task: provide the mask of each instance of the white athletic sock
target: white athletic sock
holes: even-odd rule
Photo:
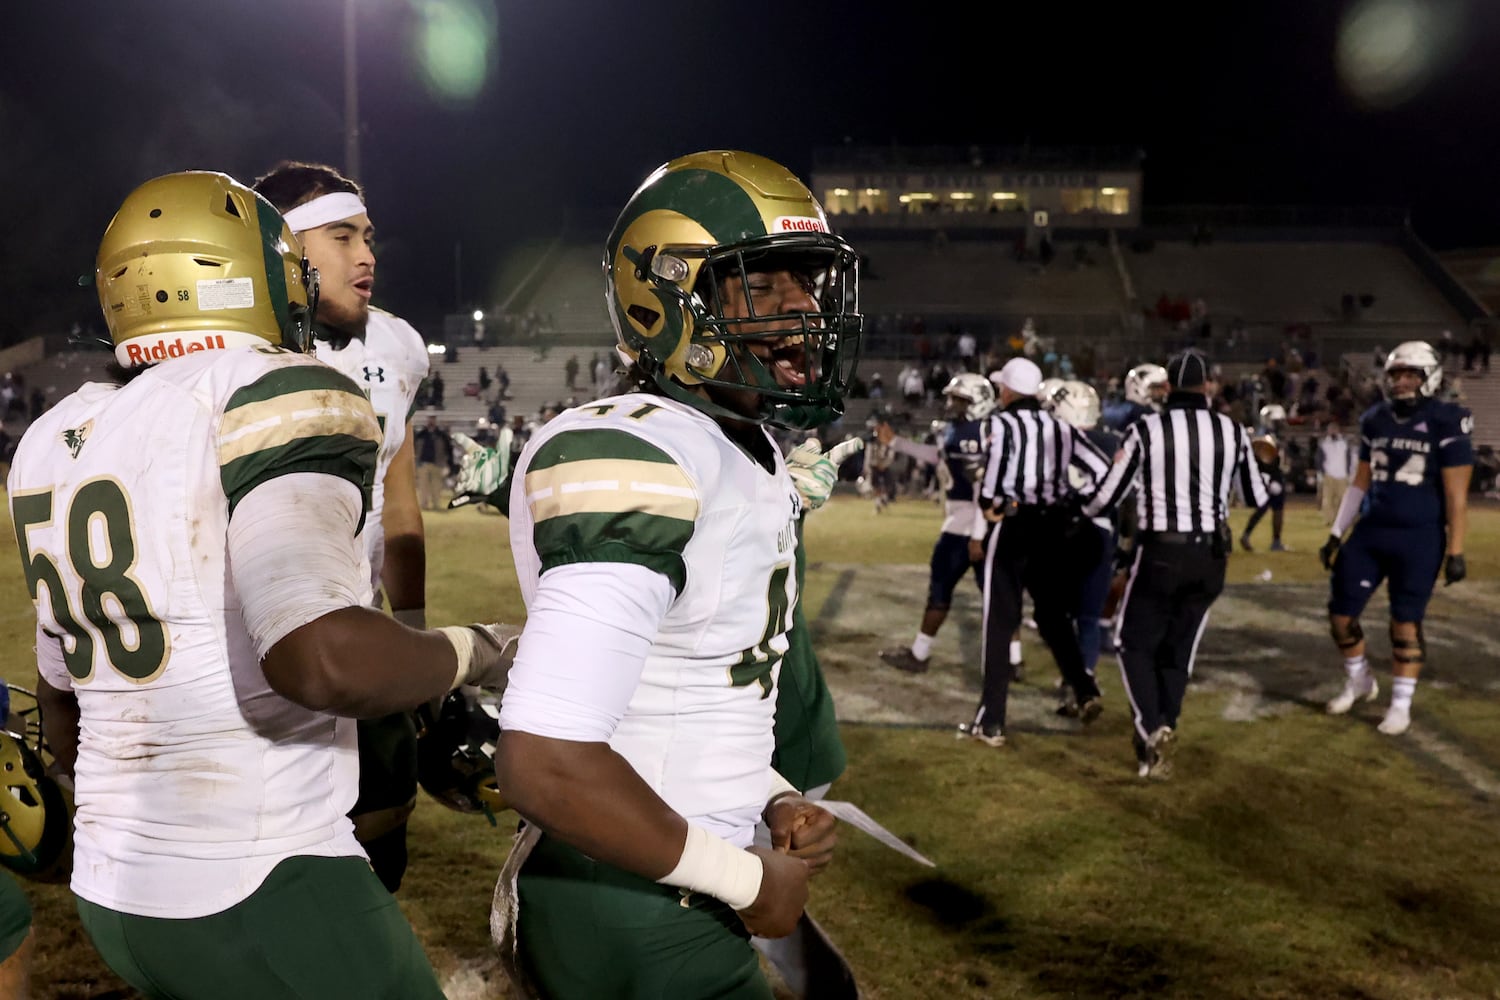
[[[1021,643],[1019,640],[1011,640],[1009,647],[1009,662],[1013,665],[1023,663]]]
[[[1369,671],[1368,659],[1363,655],[1345,659],[1344,664],[1347,675],[1353,681],[1362,681]]]
[[[931,650],[935,637],[923,633],[919,631],[911,647],[912,654],[917,660],[926,661],[930,656]]]
[[[1411,704],[1417,684],[1417,678],[1405,677],[1393,677],[1392,682],[1391,708],[1409,713]]]

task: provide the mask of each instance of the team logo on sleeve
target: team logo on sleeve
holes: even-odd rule
[[[92,429],[93,420],[89,420],[79,427],[66,429],[60,435],[64,445],[68,448],[72,457],[77,458]]]

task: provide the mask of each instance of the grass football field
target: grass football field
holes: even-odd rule
[[[1167,782],[1135,778],[1128,708],[1112,656],[1099,663],[1106,714],[1087,731],[1051,712],[1055,671],[1034,632],[1024,634],[1026,678],[1011,694],[1010,745],[999,751],[954,738],[954,723],[971,714],[979,686],[977,592],[966,581],[935,647],[933,670],[915,678],[882,666],[877,649],[911,639],[925,602],[927,559],[942,517],[936,504],[909,498],[877,515],[868,501],[843,494],[809,518],[807,610],[839,709],[850,764],[830,796],[853,801],[938,864],[925,869],[845,826],[836,865],[815,884],[810,909],[844,950],[869,998],[1456,998],[1500,996],[1500,701],[1500,512],[1490,505],[1471,513],[1468,582],[1436,592],[1427,623],[1428,672],[1416,695],[1413,730],[1395,740],[1377,734],[1389,668],[1383,597],[1363,617],[1382,687],[1381,701],[1335,719],[1320,709],[1343,675],[1325,623],[1326,578],[1315,557],[1325,529],[1307,500],[1288,506],[1285,553],[1268,554],[1269,521],[1258,527],[1255,553],[1235,552],[1226,592],[1213,611],[1183,713],[1175,776]],[[400,899],[453,1000],[506,995],[488,940],[488,901],[515,822],[457,815],[423,797],[412,821],[410,869]],[[434,624],[520,618],[504,517],[471,509],[428,516],[429,618]],[[82,932],[66,887],[28,885],[38,937],[34,995],[52,1000],[135,996],[103,967]],[[8,523],[0,569],[5,679],[31,687],[32,615]]]

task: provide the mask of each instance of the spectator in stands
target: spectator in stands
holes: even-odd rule
[[[1491,349],[1490,342],[1490,335],[1488,329],[1481,327],[1475,327],[1471,339],[1463,349],[1464,359],[1463,371],[1468,372],[1474,371],[1476,362],[1478,362],[1480,374],[1488,374]]]
[[[1285,399],[1286,381],[1286,374],[1281,368],[1276,358],[1272,357],[1267,359],[1262,375],[1262,383],[1269,398],[1274,401],[1279,401]]]
[[[952,374],[946,364],[939,360],[933,364],[928,370],[925,381],[925,402],[930,405],[937,401],[952,378]]]
[[[496,399],[491,402],[487,412],[487,417],[497,428],[504,426],[507,422],[507,409],[503,402]]]
[[[872,373],[868,390],[868,395],[870,399],[883,399],[885,395],[885,390],[881,373],[879,371]]]
[[[977,341],[972,333],[965,329],[959,335],[957,343],[957,351],[962,370],[966,372],[975,372],[977,368]]]
[[[445,384],[440,372],[434,371],[431,377],[429,387],[429,401],[431,406],[436,409],[445,409],[444,398]]]
[[[565,381],[567,389],[570,393],[576,391],[576,380],[580,367],[578,359],[576,355],[570,355],[564,366]]]
[[[441,494],[452,457],[452,443],[447,431],[439,425],[436,415],[429,414],[423,427],[417,430],[412,437],[415,453],[418,497],[421,508],[427,511],[442,510]]]
[[[483,401],[488,402],[490,398],[489,391],[493,381],[486,367],[482,366],[478,370],[478,384],[480,397]]]
[[[502,364],[497,364],[494,377],[498,385],[498,399],[504,401],[512,398],[510,391],[511,378]]]
[[[898,378],[899,386],[902,397],[909,406],[915,407],[923,405],[925,393],[925,385],[922,373],[915,365],[908,364],[901,371]]]

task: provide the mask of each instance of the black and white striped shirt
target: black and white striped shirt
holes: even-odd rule
[[[1110,469],[1108,459],[1082,432],[1039,408],[1035,399],[1021,399],[991,417],[989,460],[980,493],[981,503],[991,507],[1010,500],[1023,506],[1051,506],[1072,492],[1088,498]],[[1070,482],[1069,467],[1079,470],[1081,474],[1076,484]]]
[[[1207,398],[1197,394],[1174,395],[1162,413],[1145,415],[1128,429],[1115,464],[1084,511],[1092,516],[1117,505],[1140,479],[1139,524],[1143,531],[1212,532],[1225,520],[1234,477],[1238,475],[1242,495],[1257,509],[1268,501],[1267,487],[1254,459],[1247,431],[1227,416],[1210,411]]]

